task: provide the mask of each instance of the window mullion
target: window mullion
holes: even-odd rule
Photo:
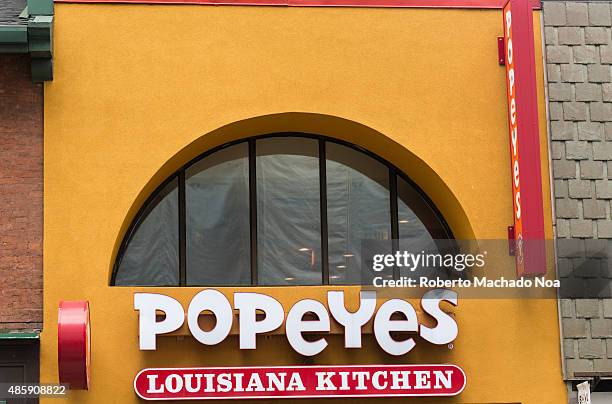
[[[257,256],[257,191],[256,160],[256,148],[255,139],[249,139],[248,144],[249,184],[249,198],[250,220],[250,247],[251,285],[258,285],[258,278],[257,265],[258,261]]]
[[[327,206],[327,195],[326,156],[325,141],[319,138],[319,165],[320,199],[320,212],[321,234],[321,254],[322,276],[322,282],[325,286],[330,283],[329,278],[328,238]]]
[[[391,227],[392,251],[393,255],[394,253],[399,250],[399,230],[398,207],[397,180],[397,175],[393,168],[389,166],[389,175],[390,197],[390,205]],[[393,278],[397,280],[399,277],[399,268],[396,266],[394,266],[393,271]]]
[[[185,181],[185,174],[184,170],[181,170],[178,175],[179,207],[178,212],[179,210],[179,286],[186,286],[186,204]]]

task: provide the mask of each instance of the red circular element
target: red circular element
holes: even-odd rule
[[[60,383],[65,384],[69,384],[69,389],[74,389],[87,390],[89,386],[90,374],[90,336],[89,313],[89,305],[87,301],[60,301],[58,316],[58,356],[59,378]]]

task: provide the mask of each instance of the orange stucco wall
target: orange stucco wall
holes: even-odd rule
[[[166,293],[186,304],[199,289],[108,287],[110,270],[125,229],[148,194],[169,174],[193,157],[228,140],[275,131],[308,131],[347,140],[372,150],[404,170],[435,202],[458,238],[503,239],[512,216],[504,68],[497,64],[497,36],[502,35],[501,10],[306,8],[56,4],[55,79],[45,85],[44,329],[41,344],[41,381],[57,381],[57,306],[60,299],[85,299],[90,301],[92,329],[92,382],[90,391],[73,392],[67,401],[75,403],[138,402],[131,385],[136,372],[145,367],[299,364],[299,359],[281,334],[260,339],[255,352],[240,352],[233,336],[213,350],[182,336],[161,337],[158,351],[144,353],[138,350],[137,315],[133,308],[133,292],[142,290]],[[330,337],[330,347],[314,359],[316,364],[453,362],[467,371],[468,387],[459,397],[432,401],[454,403],[561,403],[566,401],[562,380],[556,300],[461,300],[455,312],[460,332],[452,350],[418,341],[416,350],[401,358],[389,358],[369,336],[364,350],[345,351],[338,336]],[[547,236],[552,234],[539,21],[538,12],[534,15],[541,129],[542,171]],[[325,287],[256,288],[274,296],[286,305],[305,297],[324,299]],[[359,289],[348,287],[351,303],[355,305]],[[231,297],[232,288],[221,289]]]

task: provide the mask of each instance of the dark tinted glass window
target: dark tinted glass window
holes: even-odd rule
[[[389,176],[389,168],[375,159],[357,150],[341,145],[327,142],[326,149],[327,197],[329,261],[330,284],[361,284],[362,240],[391,240],[391,230]]]
[[[162,188],[148,204],[138,219],[131,233],[123,253],[120,258],[115,280],[115,285],[131,285],[154,286],[179,285],[179,254],[178,195],[178,182],[176,178]]]
[[[416,252],[420,250],[435,251],[439,244],[434,239],[452,238],[448,228],[428,199],[392,166],[377,157],[351,146],[316,136],[284,134],[268,136],[237,142],[208,153],[178,171],[173,179],[160,188],[143,208],[130,228],[117,258],[112,283],[116,285],[162,286],[167,285],[305,285],[362,283],[363,240],[378,240],[377,247],[392,249],[392,240],[397,237],[400,249]]]
[[[256,143],[257,163],[257,208],[258,276],[260,285],[272,285],[293,284],[312,285],[321,283],[321,241],[319,168],[318,143],[316,139],[296,138],[271,138],[261,140]]]
[[[249,259],[250,254],[248,144],[242,143],[221,150],[197,162],[188,168],[185,173],[186,213],[186,285],[241,285],[250,284],[251,280]]]
[[[439,252],[437,244],[435,242],[434,238],[445,238],[442,234],[444,231],[436,217],[434,211],[425,204],[420,194],[406,181],[402,178],[398,176],[397,183],[397,189],[399,248],[400,251],[408,251],[417,254],[421,252],[428,253],[434,253]],[[439,275],[439,272],[434,272],[424,266],[416,270],[409,271],[404,267],[400,267],[400,276],[411,276],[417,278],[421,276],[434,276]],[[431,227],[428,229],[424,223],[429,223]]]

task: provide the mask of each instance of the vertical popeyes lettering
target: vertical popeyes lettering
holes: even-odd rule
[[[504,9],[505,21],[506,53],[507,78],[508,92],[510,135],[512,174],[513,200],[514,211],[515,231],[517,235],[521,234],[517,239],[522,239],[520,196],[520,170],[518,158],[518,132],[516,110],[515,83],[515,79],[513,53],[512,28],[512,12],[508,2],[508,8]]]
[[[511,170],[511,178],[513,198],[514,236],[516,243],[516,266],[518,275],[540,275],[546,273],[546,263],[544,247],[544,234],[538,116],[537,91],[536,87],[532,8],[528,5],[528,0],[508,0],[503,9],[503,17],[506,59],[506,72]]]
[[[458,334],[458,328],[454,318],[442,310],[440,304],[444,301],[457,306],[457,293],[451,290],[437,289],[427,292],[421,300],[422,311],[432,317],[437,325],[430,327],[420,324],[415,310],[410,303],[401,299],[392,299],[384,302],[376,312],[376,291],[360,292],[360,307],[352,313],[346,309],[343,292],[329,291],[327,298],[328,308],[318,300],[304,299],[294,304],[288,312],[285,320],[285,311],[281,303],[269,296],[259,293],[246,293],[238,292],[234,294],[234,308],[221,292],[209,289],[197,293],[190,302],[187,312],[188,328],[195,339],[205,345],[214,345],[223,341],[230,333],[235,318],[234,309],[238,311],[239,343],[241,349],[256,349],[256,335],[275,331],[285,322],[285,333],[289,343],[295,351],[305,356],[315,356],[327,347],[328,343],[324,335],[331,331],[331,318],[345,328],[345,348],[361,348],[362,327],[374,318],[374,337],[382,349],[392,355],[399,356],[410,352],[416,344],[415,338],[410,338],[398,341],[392,337],[391,332],[408,332],[419,333],[422,339],[433,344],[443,345],[454,341]],[[184,324],[185,311],[179,302],[170,297],[158,294],[136,293],[134,297],[134,307],[140,314],[139,324],[140,350],[155,350],[157,336],[175,331]],[[197,319],[204,310],[215,316],[215,326],[207,332],[201,329]],[[304,333],[316,333],[321,335],[319,339],[304,338]],[[404,320],[391,319],[395,313],[402,313]],[[304,319],[307,313],[315,315],[316,319]],[[157,312],[165,314],[162,320],[157,319]],[[257,319],[257,312],[264,313],[263,319]]]

